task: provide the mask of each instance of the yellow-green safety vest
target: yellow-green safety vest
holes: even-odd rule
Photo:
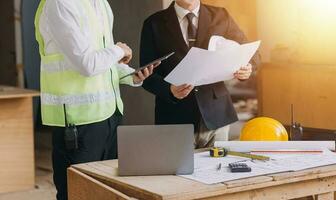
[[[123,114],[123,103],[120,96],[119,77],[116,66],[110,66],[111,69],[102,74],[91,77],[86,77],[75,71],[65,59],[66,55],[59,53],[50,55],[46,55],[45,50],[44,40],[40,31],[40,20],[47,0],[41,0],[40,4],[37,11],[35,20],[36,38],[39,44],[39,49],[41,57],[41,99],[42,121],[44,125],[65,127],[65,114],[63,106],[65,105],[66,109],[66,117],[69,124],[80,125],[88,124],[102,121],[112,116],[117,108]],[[110,44],[112,39],[112,11],[107,1],[105,0],[100,1],[102,10],[104,17],[104,33],[99,32],[97,26],[99,22],[96,13],[89,0],[76,1],[80,7],[84,9],[88,15],[90,29],[95,31],[95,41],[92,41],[92,45],[98,50],[105,48],[105,44]]]

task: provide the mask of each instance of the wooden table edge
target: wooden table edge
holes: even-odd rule
[[[280,180],[276,180],[271,176],[276,174],[260,176],[261,177],[269,177],[269,181],[260,183],[246,185],[242,186],[234,187],[231,188],[226,186],[225,182],[221,183],[224,187],[215,187],[211,192],[213,193],[211,197],[230,194],[247,191],[254,190],[262,188],[282,185],[294,183],[298,182],[324,178],[328,177],[332,177],[336,176],[336,168],[333,170],[325,172],[320,172],[316,169],[324,167],[317,167],[319,168],[314,168],[306,170],[308,174],[303,174],[299,176],[289,179]],[[125,186],[136,192],[146,193],[151,196],[156,196],[156,199],[160,199],[160,195],[154,193],[126,183],[113,179],[109,179],[110,182],[117,185],[121,187]],[[94,178],[107,181],[105,177],[96,173],[88,171],[74,165],[72,168],[89,175]],[[192,195],[190,196],[198,195],[205,192],[203,191],[197,191],[195,192],[186,192],[182,194],[187,195]],[[177,195],[173,194],[172,195],[168,195],[163,199],[174,199]],[[336,166],[336,165],[330,165],[332,166]],[[309,173],[311,171],[314,173]],[[209,197],[208,195],[204,197]],[[243,179],[240,181],[244,181]],[[182,178],[184,177],[179,177]],[[252,177],[255,178],[257,177]]]

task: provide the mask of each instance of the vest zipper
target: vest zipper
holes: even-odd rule
[[[110,69],[111,79],[112,88],[115,96],[115,101],[117,109],[119,109],[118,106],[118,101],[116,96],[117,94],[114,87],[112,69]],[[106,40],[104,35],[103,38],[103,47],[106,48]]]

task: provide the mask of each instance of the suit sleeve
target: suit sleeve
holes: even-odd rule
[[[228,28],[226,34],[227,39],[233,40],[236,41],[241,44],[247,43],[249,42],[246,36],[243,31],[242,31],[234,20],[226,10],[224,9],[225,14],[227,15],[228,23]],[[250,63],[252,64],[254,72],[255,70],[256,72],[260,63],[260,54],[258,50],[252,59],[251,59]]]
[[[140,62],[141,66],[142,66],[160,57],[160,55],[158,55],[154,39],[152,25],[150,21],[147,19],[144,23],[141,35],[140,54]],[[144,81],[142,85],[144,89],[158,97],[167,101],[171,103],[176,103],[175,99],[172,94],[170,89],[170,85],[168,82],[164,81],[164,77],[161,76],[158,72],[158,71],[160,67],[159,65],[158,69],[155,69],[153,74]]]

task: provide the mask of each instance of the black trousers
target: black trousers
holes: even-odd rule
[[[57,200],[67,200],[67,169],[70,165],[82,163],[106,160],[115,159],[117,158],[117,137],[116,128],[121,122],[122,117],[120,112],[116,112],[112,117],[104,121],[87,125],[77,126],[78,134],[78,143],[79,147],[78,150],[72,151],[67,151],[65,147],[64,136],[64,128],[55,128],[53,132],[53,150],[52,154],[53,168],[54,172],[53,175],[54,183],[56,187],[57,191]]]

